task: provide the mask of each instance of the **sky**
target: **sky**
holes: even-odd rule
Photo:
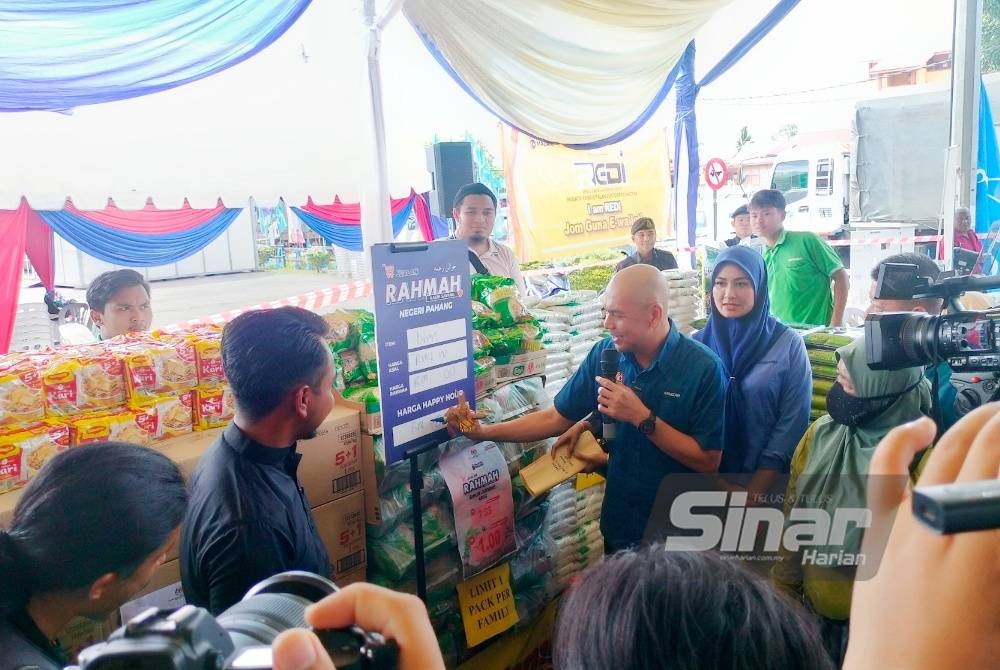
[[[319,202],[330,202],[335,194],[357,200],[364,176],[364,149],[360,141],[364,106],[361,0],[315,0],[298,22],[278,41],[253,58],[206,80],[143,98],[77,109],[72,115],[45,113],[6,114],[0,120],[0,136],[6,160],[0,162],[0,209],[23,193],[50,206],[64,195],[72,195],[79,206],[102,206],[105,196],[114,196],[122,206],[138,206],[151,194],[161,207],[178,206],[184,194],[203,206],[220,194],[238,193],[251,183],[265,204],[281,185],[295,183],[297,191],[286,194],[291,205],[311,194]],[[853,99],[869,95],[870,85],[845,85],[866,79],[868,60],[926,57],[951,45],[952,5],[944,0],[805,0],[729,73],[701,91],[697,112],[703,154],[733,155],[739,128],[746,124],[754,137],[765,142],[785,123],[796,123],[801,131],[849,127]],[[402,15],[396,16],[383,35],[381,61],[390,188],[396,196],[430,187],[424,147],[434,139],[461,139],[468,131],[499,156],[498,122],[458,87],[432,58]],[[704,74],[777,0],[737,0],[714,15],[697,38],[697,73]],[[672,126],[673,101],[669,98],[650,122],[652,128]]]

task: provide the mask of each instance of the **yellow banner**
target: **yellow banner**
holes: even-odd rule
[[[474,577],[458,585],[459,602],[468,646],[473,647],[493,637],[515,625],[519,620],[510,583],[510,563],[503,563]]]
[[[664,131],[646,132],[601,149],[581,151],[536,140],[510,127],[501,126],[503,159],[507,189],[510,235],[522,261],[543,260],[582,254],[592,251],[631,244],[630,227],[637,218],[647,216],[655,221],[658,239],[673,237],[673,225],[669,217],[671,197],[667,143]]]

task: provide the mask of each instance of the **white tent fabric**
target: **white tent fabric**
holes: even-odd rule
[[[246,207],[251,195],[261,204],[272,205],[282,196],[289,205],[302,205],[310,195],[316,203],[331,203],[337,194],[343,202],[359,202],[363,188],[363,170],[367,149],[362,131],[366,88],[362,70],[363,27],[353,0],[312,2],[301,18],[276,42],[247,61],[205,79],[161,93],[127,100],[77,108],[71,115],[43,112],[0,114],[0,138],[4,154],[0,164],[0,210],[16,209],[23,195],[34,209],[60,209],[68,196],[81,209],[103,209],[110,197],[122,210],[142,209],[148,197],[163,209],[180,208],[186,198],[196,208],[213,208],[220,197],[228,207]],[[430,189],[424,149],[437,129],[434,115],[414,116],[414,97],[420,90],[408,85],[398,43],[419,54],[422,46],[405,21],[398,21],[387,33],[387,79],[389,143],[388,187],[393,195]],[[425,66],[447,87],[453,86],[445,74]],[[435,66],[428,55],[426,66]]]
[[[660,94],[668,75],[695,34],[727,0],[478,0],[406,0],[402,11],[438,58],[459,75],[472,94],[489,110],[508,123],[550,141],[571,145],[597,142],[615,135],[635,122]]]

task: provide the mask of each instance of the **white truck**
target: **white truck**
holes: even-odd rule
[[[827,237],[842,237],[858,227],[908,227],[920,232],[937,231],[941,215],[945,168],[945,150],[949,141],[950,94],[948,87],[921,88],[918,92],[890,91],[856,104],[851,126],[851,143],[792,146],[777,155],[771,172],[770,187],[783,191],[787,202],[786,226],[791,230],[808,230]],[[1000,118],[1000,75],[988,75],[984,78],[995,120]]]
[[[785,196],[787,208],[785,226],[790,230],[812,231],[827,237],[840,234],[848,222],[850,146],[846,144],[831,143],[789,147],[777,155],[771,174],[770,187],[781,191]]]

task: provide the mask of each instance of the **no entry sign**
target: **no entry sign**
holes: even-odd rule
[[[710,189],[715,191],[719,190],[728,180],[728,169],[726,163],[720,158],[712,158],[707,163],[704,170],[705,180]]]

